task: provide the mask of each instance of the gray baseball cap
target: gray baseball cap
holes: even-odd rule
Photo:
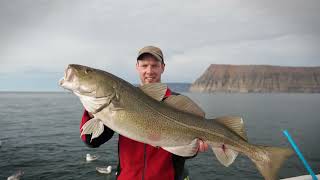
[[[163,56],[163,54],[160,48],[153,46],[146,46],[141,49],[139,51],[137,59],[138,61],[141,56],[142,55],[147,53],[153,55],[155,58],[163,63],[164,63]]]

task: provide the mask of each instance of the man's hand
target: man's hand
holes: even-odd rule
[[[208,144],[205,142],[199,139],[199,147],[198,151],[200,152],[204,152],[208,150]]]

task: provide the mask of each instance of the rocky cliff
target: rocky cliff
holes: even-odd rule
[[[280,66],[258,65],[224,65],[212,64],[190,87],[190,91],[195,92],[245,92],[243,93],[252,92],[266,93],[275,92],[283,92],[314,93],[320,93],[320,67],[288,67]]]

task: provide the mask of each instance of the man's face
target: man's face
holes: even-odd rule
[[[161,82],[161,75],[164,71],[164,69],[165,65],[163,64],[154,57],[152,56],[147,56],[142,59],[137,61],[136,68],[139,74],[140,78],[142,84],[155,83]]]

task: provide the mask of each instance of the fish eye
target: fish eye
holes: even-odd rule
[[[85,70],[85,74],[87,74],[91,72],[92,72],[92,70],[87,68]]]

